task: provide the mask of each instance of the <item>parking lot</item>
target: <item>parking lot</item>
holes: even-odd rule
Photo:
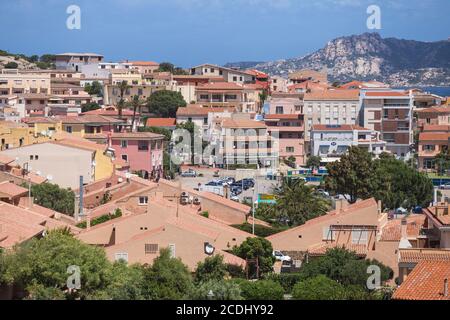
[[[238,171],[230,170],[219,170],[219,177],[214,177],[214,173],[219,169],[201,168],[194,168],[198,176],[194,178],[192,177],[185,177],[177,176],[176,181],[181,181],[182,187],[193,188],[199,188],[199,184],[203,185],[211,181],[219,179],[229,177],[234,178],[239,181],[243,176],[236,176],[242,174]],[[256,177],[249,172],[248,177],[255,179],[255,184],[254,191],[251,187],[247,190],[244,190],[238,197],[241,202],[246,198],[252,198],[254,193],[256,198],[256,194],[268,194],[272,193],[272,189],[277,185],[277,181],[267,180],[265,176],[258,176]],[[257,171],[254,169],[253,173]],[[198,175],[202,175],[199,177]]]

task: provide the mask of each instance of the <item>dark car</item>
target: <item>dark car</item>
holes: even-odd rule
[[[243,179],[244,183],[244,184],[248,184],[250,187],[254,187],[255,185],[255,181],[254,179],[246,178],[247,179]]]
[[[244,180],[240,180],[235,182],[231,185],[234,186],[238,186],[244,189],[244,190],[248,190],[251,187],[249,183],[244,182]]]
[[[235,193],[233,194],[238,195],[242,193],[242,188],[239,186],[234,186],[232,185],[230,189],[232,193]]]

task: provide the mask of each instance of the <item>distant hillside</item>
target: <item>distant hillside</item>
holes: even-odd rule
[[[0,49],[0,69],[8,68],[11,69],[49,69],[54,67],[53,62],[53,55],[46,54],[41,56],[35,55],[29,57],[25,55],[21,54],[14,54]]]
[[[263,64],[265,62],[253,62],[249,61],[247,62],[241,62],[227,63],[227,64],[223,66],[229,68],[246,69],[251,69],[255,67],[257,65]]]
[[[362,80],[377,80],[385,82],[393,86],[450,86],[450,41],[424,42],[391,38],[383,38],[377,33],[364,33],[364,34],[337,38],[331,41],[323,48],[307,56],[252,65],[252,67],[273,75],[282,75],[287,76],[288,73],[305,68],[317,70],[328,69],[330,81],[346,81],[355,79]],[[245,62],[238,65],[245,67]]]

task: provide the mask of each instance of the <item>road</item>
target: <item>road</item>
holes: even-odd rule
[[[193,168],[197,173],[204,176],[194,178],[184,177],[178,176],[174,181],[181,181],[182,187],[191,188],[198,188],[200,184],[205,184],[213,180],[216,180],[221,178],[230,177],[236,178],[238,171],[230,170],[219,170],[219,178],[213,176],[215,171],[219,169],[201,168]],[[257,180],[255,185],[255,189],[256,193],[263,194],[271,194],[273,189],[276,185],[278,181],[267,180],[265,176],[259,176],[254,180]],[[240,202],[247,198],[252,198],[254,191],[250,188],[239,195]]]

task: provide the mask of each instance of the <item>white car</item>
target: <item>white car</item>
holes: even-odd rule
[[[288,262],[292,261],[291,257],[287,255],[285,255],[280,251],[273,251],[273,255],[276,259],[276,260],[284,262],[286,261]]]

